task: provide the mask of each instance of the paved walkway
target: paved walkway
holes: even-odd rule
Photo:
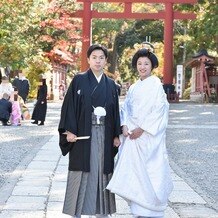
[[[42,147],[34,158],[29,164],[24,171],[14,170],[14,180],[10,179],[7,184],[2,187],[0,195],[5,197],[0,200],[0,218],[70,218],[70,216],[62,214],[62,209],[64,198],[66,185],[67,173],[68,157],[62,157],[58,145],[58,137],[55,132],[51,139],[45,144]],[[218,218],[218,214],[213,210],[205,206],[206,202],[172,170],[173,179],[175,188],[170,197],[169,205],[164,218],[176,218],[180,217],[185,218]],[[117,196],[117,213],[112,217],[123,218],[128,218],[132,217],[129,211],[129,209],[125,201]],[[177,207],[180,214],[176,214]],[[186,205],[190,203],[190,208]],[[174,211],[171,207],[172,207],[176,210]]]

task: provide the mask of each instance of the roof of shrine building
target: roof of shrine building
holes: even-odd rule
[[[208,53],[206,49],[201,49],[198,53],[192,56],[194,58],[198,58],[202,56],[206,56],[206,57],[214,59],[215,57],[208,55]]]
[[[203,61],[205,65],[209,65],[214,64],[212,65],[215,66],[216,64],[214,65],[215,61],[216,58],[208,54],[208,53],[206,49],[200,49],[198,53],[195,54],[191,57],[193,58],[188,60],[184,63],[184,67],[193,67],[197,65],[199,65],[199,63]],[[201,57],[204,57],[202,60]]]

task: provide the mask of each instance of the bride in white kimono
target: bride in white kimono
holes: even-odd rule
[[[173,188],[165,141],[166,134],[165,134],[168,121],[168,115],[169,105],[164,91],[161,82],[158,77],[151,75],[151,71],[158,66],[158,59],[153,53],[146,49],[141,49],[133,56],[132,63],[133,68],[136,68],[139,74],[139,79],[135,84],[131,85],[122,108],[121,109],[121,123],[123,134],[123,142],[120,148],[120,152],[119,159],[112,177],[107,187],[112,192],[120,196],[128,201],[132,214],[136,217],[151,217],[160,218],[164,217],[164,210],[166,210],[168,198]]]

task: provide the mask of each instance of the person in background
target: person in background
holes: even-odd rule
[[[106,48],[100,45],[91,45],[87,52],[88,63],[90,67],[86,72],[78,74],[74,77],[69,87],[62,106],[59,127],[60,140],[59,144],[63,155],[69,154],[69,168],[63,213],[76,217],[81,217],[81,215],[94,215],[97,217],[105,217],[116,212],[115,201],[115,195],[105,189],[112,175],[114,167],[114,156],[116,155],[120,142],[118,138],[121,132],[120,127],[119,106],[117,88],[114,81],[104,74],[104,68],[107,62],[108,52]],[[76,139],[81,136],[88,136],[88,139]]]
[[[2,83],[0,85],[0,98],[2,98],[4,93],[6,93],[11,97],[9,98],[13,100],[14,91],[14,87],[13,89],[11,82],[10,84],[8,77],[4,76],[2,78]]]
[[[46,79],[41,79],[41,83],[40,81],[37,94],[37,100],[32,114],[32,118],[30,119],[34,120],[31,124],[44,125],[47,109],[47,88]],[[39,123],[37,122],[42,121]]]
[[[0,121],[1,121],[3,126],[7,126],[11,124],[8,124],[8,122],[10,118],[12,111],[12,104],[9,100],[10,97],[8,93],[3,93],[3,97],[0,100]]]
[[[132,214],[136,217],[163,218],[169,196],[173,188],[165,141],[166,137],[166,129],[168,121],[169,104],[168,102],[160,80],[157,76],[151,74],[152,70],[158,66],[158,60],[155,54],[144,48],[136,52],[132,59],[132,67],[137,70],[139,78],[135,83],[131,85],[129,89],[123,105],[121,109],[121,121],[123,141],[120,147],[121,149],[119,157],[113,176],[108,185],[107,189],[128,201]]]
[[[64,99],[65,93],[65,84],[64,80],[62,80],[60,85],[59,88],[59,99],[62,100]]]
[[[23,120],[30,120],[31,118],[30,112],[28,107],[27,104],[25,104],[22,98],[22,96],[21,98],[18,94],[18,101],[21,109],[21,113],[23,118]]]
[[[28,94],[29,94],[30,86],[29,80],[26,78],[21,70],[19,70],[18,73],[18,78],[15,78],[13,81],[12,85],[17,88],[18,92],[18,95],[22,97],[24,101],[24,103],[26,102]]]
[[[11,124],[15,126],[20,126],[21,124],[21,109],[18,99],[18,94],[14,94],[14,99],[12,103],[12,107],[11,120]]]
[[[25,104],[23,99],[20,95],[19,97],[17,89],[15,86],[14,91],[14,101],[18,101],[19,107],[20,107],[21,115],[21,119],[24,120],[30,120],[31,118],[29,110],[27,106],[27,104]]]

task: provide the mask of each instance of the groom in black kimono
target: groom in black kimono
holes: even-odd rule
[[[119,106],[117,88],[115,82],[104,74],[103,69],[106,63],[107,57],[107,50],[103,47],[99,45],[91,45],[87,53],[87,56],[90,67],[86,72],[76,75],[73,79],[70,85],[64,100],[61,113],[61,117],[59,125],[60,141],[60,145],[63,156],[69,152],[69,168],[68,181],[63,212],[72,216],[80,217],[81,214],[88,215],[105,215],[114,213],[116,211],[114,199],[114,195],[105,189],[108,182],[112,175],[114,167],[114,157],[120,144],[119,137],[120,133],[120,127]],[[90,136],[90,139],[80,140],[76,139],[82,136]],[[75,180],[79,181],[79,184],[75,184]],[[70,189],[68,185],[74,183]],[[76,204],[80,198],[80,205]],[[74,200],[71,199],[73,194]]]

